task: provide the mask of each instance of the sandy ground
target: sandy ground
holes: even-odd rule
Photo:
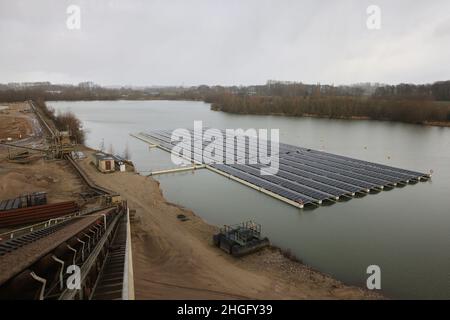
[[[135,209],[136,213],[132,223],[132,241],[136,299],[241,299],[245,298],[258,299],[375,299],[381,296],[359,288],[346,286],[330,277],[284,257],[277,249],[267,249],[243,258],[233,258],[212,245],[212,234],[217,231],[216,227],[207,224],[191,211],[169,203],[164,199],[157,181],[130,172],[122,173],[102,174],[90,163],[93,159],[91,156],[80,162],[91,178],[98,184],[120,193],[128,202],[131,209]],[[185,214],[190,219],[184,222],[177,220],[177,214]]]
[[[8,161],[8,148],[12,154],[21,151],[21,149],[11,148],[0,145],[0,200],[16,198],[21,195],[34,192],[47,192],[47,197],[48,203],[53,203],[72,200],[78,201],[81,200],[79,193],[88,190],[78,177],[76,173],[70,165],[65,160],[52,161],[44,160],[41,153],[32,151],[34,160],[26,164],[15,163]],[[25,146],[36,146],[41,147],[45,143],[35,117],[33,113],[23,113],[19,110],[24,110],[28,109],[28,105],[24,103],[17,103],[10,106],[8,114],[0,113],[0,123],[5,132],[14,131],[17,127],[17,123],[11,121],[11,117],[20,116],[26,125],[18,129],[23,139],[13,141],[14,144]]]
[[[7,199],[14,198],[22,194],[44,191],[47,192],[47,198],[49,203],[53,203],[71,200],[79,200],[79,193],[87,190],[69,164],[65,161],[48,161],[41,159],[26,165],[7,162],[6,156],[0,154],[0,199]]]
[[[33,129],[32,123],[30,122],[29,109],[28,105],[24,103],[15,103],[7,104],[1,103],[0,114],[0,141],[10,138],[14,140],[26,138],[32,136],[34,132]]]
[[[25,150],[14,148],[10,148],[0,145],[0,199],[5,199],[14,198],[22,194],[34,192],[44,191],[48,193],[48,202],[52,203],[70,200],[78,200],[80,192],[87,190],[78,177],[76,173],[66,161],[62,160],[52,161],[44,160],[43,154],[39,152],[31,151],[33,161],[26,164],[15,163],[8,161],[8,157],[9,153],[14,154]],[[8,109],[0,109],[0,134],[11,137],[13,132],[22,139],[15,139],[11,143],[23,146],[41,147],[45,144],[45,140],[43,136],[35,115],[31,112],[28,103],[12,103],[8,104],[0,103],[1,106],[8,106]]]

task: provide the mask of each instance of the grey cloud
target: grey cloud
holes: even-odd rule
[[[450,44],[442,38],[448,36],[450,2],[445,0],[426,1],[363,1],[357,0],[299,1],[224,0],[96,1],[60,1],[56,0],[30,1],[16,1],[0,0],[0,82],[29,81],[76,82],[90,80],[106,85],[117,84],[151,85],[242,84],[264,83],[268,79],[329,83],[351,83],[363,81],[373,81],[390,83],[405,82],[428,82],[450,78],[450,64],[444,62],[450,54]],[[371,4],[380,5],[382,12],[382,29],[372,32],[366,28],[366,7]],[[81,31],[71,31],[66,28],[66,7],[74,3],[81,7]]]

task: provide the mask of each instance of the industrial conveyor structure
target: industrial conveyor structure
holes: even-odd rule
[[[131,247],[129,212],[126,201],[116,205],[53,219],[39,225],[8,232],[0,237],[0,299],[7,300],[11,299],[28,300],[54,300],[105,299],[109,300],[124,299],[134,299],[134,288]],[[79,268],[79,273],[75,274],[75,268]]]

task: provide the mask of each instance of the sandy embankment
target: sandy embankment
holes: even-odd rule
[[[0,151],[0,199],[11,199],[23,194],[42,191],[47,192],[47,198],[49,203],[53,203],[72,200],[80,200],[79,192],[88,191],[69,164],[64,161],[46,161],[41,159],[29,164],[16,164],[7,162],[6,155]]]
[[[83,167],[97,184],[118,192],[128,201],[130,208],[137,211],[132,227],[133,257],[136,295],[138,299],[225,299],[243,298],[262,299],[361,299],[380,298],[377,294],[358,288],[346,286],[330,277],[283,257],[279,251],[270,249],[239,259],[230,256],[213,246],[211,237],[217,228],[207,224],[192,212],[169,203],[163,197],[157,181],[132,173],[101,174],[89,163],[93,159],[89,157],[81,162]],[[177,214],[183,214],[190,218],[183,223],[177,219]]]

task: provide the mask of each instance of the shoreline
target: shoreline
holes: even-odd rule
[[[397,123],[416,125],[430,127],[450,127],[450,121],[445,122],[439,121],[430,121],[426,120],[420,123],[406,122],[392,120],[386,119],[373,119],[367,116],[352,116],[348,117],[344,116],[336,116],[334,117],[311,114],[293,115],[282,113],[244,113],[223,111],[220,107],[213,107],[214,103],[208,102],[204,100],[200,99],[172,98],[165,97],[163,98],[159,98],[155,97],[150,99],[113,99],[100,99],[57,100],[52,100],[46,101],[50,103],[59,101],[66,102],[73,102],[82,101],[86,102],[103,101],[179,101],[198,102],[202,102],[210,105],[210,110],[222,112],[230,114],[242,115],[271,116],[281,116],[285,117],[306,118],[314,118],[336,120],[356,120],[377,121]]]
[[[450,127],[450,121],[446,122],[432,121],[425,121],[421,123],[404,122],[400,121],[395,121],[387,119],[373,119],[367,116],[335,117],[324,116],[312,114],[292,115],[287,114],[283,113],[246,113],[232,112],[224,111],[219,108],[211,108],[210,111],[223,112],[229,114],[241,115],[264,116],[274,116],[294,118],[313,118],[335,120],[348,120],[355,121],[359,120],[370,121],[386,122],[395,123],[415,125],[426,127]]]

